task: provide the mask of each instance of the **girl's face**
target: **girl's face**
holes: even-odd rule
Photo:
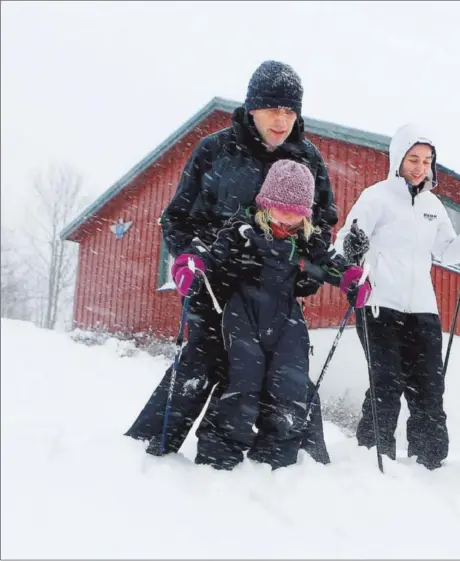
[[[287,225],[288,226],[295,226],[299,225],[304,217],[303,215],[298,214],[277,209],[270,209],[271,218],[275,222]]]
[[[400,175],[410,182],[413,185],[418,186],[430,174],[433,157],[433,150],[431,146],[424,144],[416,144],[406,154],[402,162],[400,170]]]

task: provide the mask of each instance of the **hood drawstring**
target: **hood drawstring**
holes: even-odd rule
[[[210,284],[208,279],[205,273],[198,268],[196,268],[196,272],[202,275],[206,288],[207,289],[212,301],[214,308],[218,314],[222,314],[222,309],[219,304]]]

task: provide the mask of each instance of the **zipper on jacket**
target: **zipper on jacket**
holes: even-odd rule
[[[415,197],[413,194],[412,205],[413,224],[412,235],[412,248],[411,271],[411,281],[409,287],[409,291],[408,308],[406,311],[407,313],[411,313],[413,301],[414,285],[414,274],[415,252],[414,241],[417,237],[416,226],[416,216],[415,201]]]
[[[423,187],[423,183],[420,187],[420,185],[418,186],[408,185],[408,189],[412,199],[412,207],[414,206],[415,202],[415,198],[421,191]]]
[[[416,225],[417,221],[416,220],[415,201],[416,197],[421,191],[421,187],[408,184],[408,189],[411,197],[412,217],[413,221],[412,236],[412,241],[411,270],[410,283],[408,288],[409,290],[409,297],[406,302],[407,304],[407,309],[405,309],[405,313],[411,313],[413,301],[414,283],[414,272],[415,254],[414,239],[416,239]]]

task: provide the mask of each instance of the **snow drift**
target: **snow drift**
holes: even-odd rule
[[[2,319],[2,390],[1,395],[2,461],[2,558],[94,558],[343,558],[460,558],[460,490],[460,338],[455,337],[447,379],[446,408],[451,438],[451,452],[443,468],[431,473],[405,456],[405,421],[407,410],[403,409],[398,430],[398,462],[385,461],[385,476],[377,470],[375,450],[363,450],[339,427],[327,421],[324,432],[333,464],[325,466],[316,463],[302,451],[297,465],[273,472],[267,467],[246,462],[231,472],[216,472],[207,466],[194,466],[195,435],[189,436],[180,455],[154,459],[144,453],[145,445],[122,436],[159,381],[169,361],[135,349],[131,344],[109,339],[103,346],[89,346],[73,341],[68,334],[45,331],[27,323]],[[367,381],[367,370],[356,333],[352,328],[346,330],[320,391],[326,403],[342,402],[353,412],[358,412]],[[333,328],[310,332],[315,351],[310,374],[315,381],[336,333]]]

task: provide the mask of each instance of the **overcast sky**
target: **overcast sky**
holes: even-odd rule
[[[411,120],[426,125],[436,139],[440,163],[460,172],[460,2],[362,2],[277,2],[259,1],[219,2],[138,2],[133,1],[95,2],[1,2],[1,144],[2,220],[11,222],[21,211],[34,170],[45,170],[52,163],[68,163],[83,175],[85,191],[93,200],[216,95],[243,102],[249,77],[262,60],[275,59],[291,64],[301,76],[305,89],[302,114],[391,136],[399,126]]]

